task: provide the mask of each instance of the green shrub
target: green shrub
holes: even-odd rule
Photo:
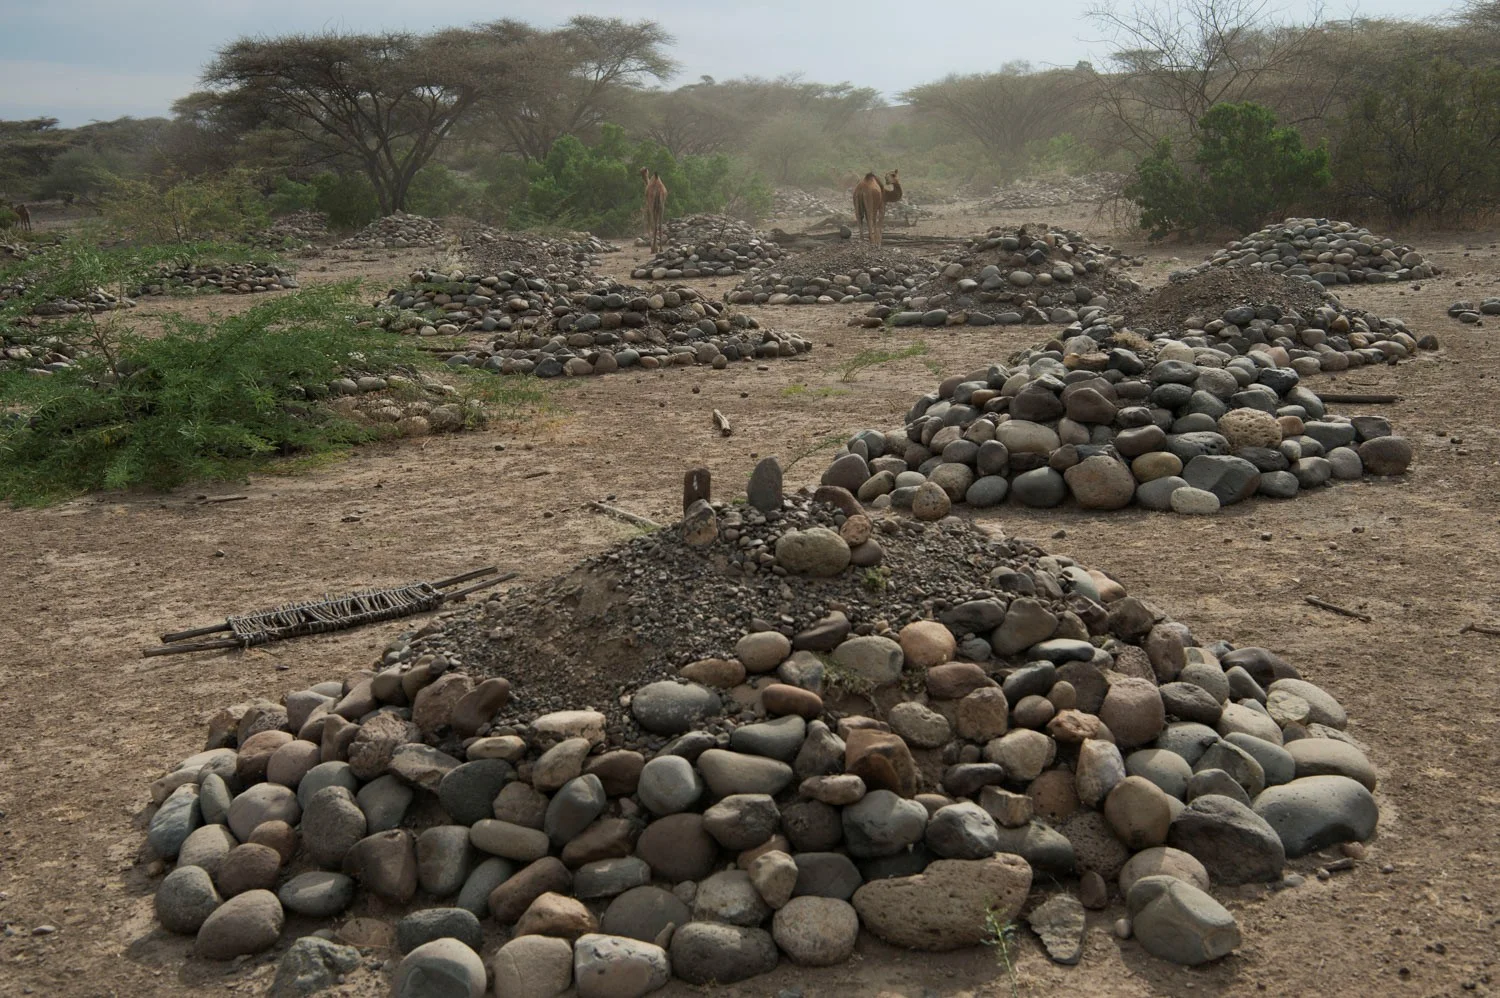
[[[356,284],[320,287],[285,296],[209,325],[169,315],[165,334],[151,339],[125,333],[89,352],[73,367],[41,379],[19,371],[0,374],[0,395],[9,410],[25,415],[0,428],[0,497],[19,503],[40,503],[90,490],[136,486],[167,487],[187,481],[229,478],[270,457],[324,453],[371,437],[377,432],[310,401],[327,382],[342,375],[351,362],[362,370],[385,371],[421,361],[403,338],[380,330],[357,329],[350,317],[362,310],[355,303]]]
[[[434,163],[424,167],[416,174],[408,192],[407,211],[434,218],[457,214],[470,214],[480,205],[483,195],[483,186],[441,164]]]
[[[273,191],[268,198],[269,209],[273,215],[282,215],[300,211],[316,209],[317,205],[318,190],[314,184],[298,182],[284,176],[277,179],[273,186]]]
[[[152,243],[184,243],[208,238],[234,236],[264,227],[269,218],[267,203],[246,171],[234,170],[219,175],[188,179],[169,184],[115,177],[103,199],[102,208],[107,221],[139,240]]]
[[[0,205],[0,230],[9,230],[17,224],[19,217],[13,210],[6,206]]]
[[[1141,207],[1140,224],[1156,238],[1215,225],[1246,231],[1283,214],[1309,196],[1327,187],[1332,179],[1326,146],[1306,149],[1296,129],[1278,126],[1273,112],[1252,102],[1215,104],[1201,117],[1196,148],[1186,170],[1176,159],[1171,141],[1164,139],[1138,166],[1124,193]]]
[[[336,229],[353,229],[361,227],[380,216],[379,202],[373,187],[363,175],[326,172],[313,177],[311,183],[316,192],[314,207],[327,215],[330,226]]]

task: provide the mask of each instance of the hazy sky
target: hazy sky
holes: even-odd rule
[[[623,2],[568,0],[546,4],[475,0],[447,0],[432,5],[379,0],[344,3],[327,0],[260,0],[250,3],[198,0],[0,0],[0,118],[57,117],[67,126],[126,115],[166,115],[172,101],[195,88],[199,72],[219,46],[239,35],[342,30],[407,29],[417,31],[509,17],[554,25],[577,13],[658,20],[676,35],[673,55],[682,67],[676,82],[692,82],[705,73],[720,79],[799,73],[811,80],[873,86],[890,96],[912,85],[951,73],[987,71],[1013,58],[1064,66],[1108,51],[1083,13],[1098,0],[947,0],[943,2],[815,0],[667,0]],[[1441,14],[1454,3],[1442,0],[1330,0],[1327,15],[1426,17]],[[1312,8],[1314,0],[1271,0],[1290,13],[1301,14]]]

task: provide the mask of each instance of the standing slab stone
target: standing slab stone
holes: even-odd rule
[[[683,508],[684,512],[697,501],[711,502],[711,473],[709,469],[701,467],[688,470],[684,475],[683,492]]]
[[[751,475],[747,488],[747,497],[749,505],[762,512],[772,512],[781,510],[783,502],[783,472],[777,458],[773,456],[762,459],[756,466]]]

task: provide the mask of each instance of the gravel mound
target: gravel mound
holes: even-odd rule
[[[300,287],[290,270],[271,264],[199,264],[190,263],[165,269],[134,291],[137,297],[170,294],[176,292],[195,292],[233,294],[245,294],[294,289]]]
[[[1442,271],[1428,261],[1414,248],[1377,235],[1350,222],[1324,219],[1291,218],[1231,242],[1196,269],[1201,270],[1213,267],[1240,267],[1304,278],[1326,285],[1429,279]]]
[[[772,215],[779,218],[813,217],[821,218],[840,213],[839,209],[825,198],[797,188],[778,188],[773,192]]]
[[[398,211],[393,214],[375,220],[353,235],[335,244],[334,249],[355,249],[437,248],[448,244],[452,237],[437,221],[418,215]]]
[[[288,244],[306,245],[324,240],[328,234],[328,219],[325,213],[313,210],[300,210],[276,218],[268,228],[252,235],[248,240],[252,245],[278,248]]]
[[[1105,171],[1072,177],[1050,177],[1025,179],[1002,188],[995,188],[976,205],[978,211],[997,211],[1028,208],[1056,207],[1081,202],[1096,202],[1117,196],[1129,178],[1126,174]]]

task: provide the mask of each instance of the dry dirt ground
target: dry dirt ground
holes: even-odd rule
[[[41,511],[0,509],[0,676],[0,995],[258,995],[268,987],[280,950],[231,966],[186,960],[191,944],[155,927],[142,839],[148,780],[201,746],[206,715],[220,705],[284,692],[370,665],[401,622],[234,654],[141,660],[138,652],[163,631],[310,594],[442,576],[492,561],[538,581],[626,535],[629,529],[582,504],[600,498],[659,519],[672,519],[685,467],[709,466],[723,497],[738,491],[758,456],[780,454],[792,485],[816,483],[832,439],[864,426],[896,426],[913,397],[946,375],[979,367],[1037,339],[1044,330],[922,331],[927,353],[842,374],[851,359],[883,338],[844,326],[849,308],[766,309],[765,319],[812,334],[817,347],[806,361],[614,375],[553,388],[548,409],[531,419],[470,434],[366,448],[345,462],[295,477],[264,476],[203,491],[248,493],[248,501],[196,506],[192,487],[169,495],[103,494]],[[1403,233],[1448,271],[1425,286],[1351,290],[1345,300],[1439,335],[1444,350],[1396,368],[1365,368],[1319,382],[1329,390],[1397,392],[1405,401],[1380,408],[1416,444],[1418,458],[1403,481],[1346,483],[1290,502],[1253,501],[1201,520],[1132,510],[1111,514],[1004,507],[978,517],[986,525],[1105,568],[1208,638],[1270,646],[1343,700],[1382,774],[1380,830],[1365,862],[1321,882],[1316,857],[1295,863],[1306,885],[1276,893],[1250,887],[1219,893],[1240,920],[1246,942],[1237,954],[1203,970],[1169,967],[1109,933],[1117,910],[1091,915],[1082,965],[1055,967],[1023,932],[1011,980],[990,948],[939,956],[902,953],[864,940],[850,965],[815,971],[792,967],[716,993],[765,997],[794,986],[809,996],[1299,994],[1437,996],[1500,992],[1500,809],[1496,637],[1459,630],[1470,621],[1500,623],[1500,330],[1457,325],[1443,311],[1452,299],[1500,293],[1500,232]],[[428,255],[375,253],[301,263],[305,282],[363,273],[384,291]],[[1046,218],[1108,234],[1088,213],[1040,210],[927,222],[930,231],[959,232]],[[1209,246],[1131,247],[1149,256],[1145,280],[1161,281],[1174,256],[1195,263]],[[329,994],[383,995],[386,974],[362,969]],[[209,311],[246,307],[252,301],[222,298],[142,307]],[[1304,605],[1310,593],[1372,616],[1368,624]],[[715,406],[733,419],[734,436],[721,439],[709,424]],[[886,333],[887,349],[911,341]],[[662,994],[693,993],[678,982]]]

